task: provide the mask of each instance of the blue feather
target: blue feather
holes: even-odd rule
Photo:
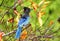
[[[24,7],[24,14],[21,18],[18,23],[18,29],[17,29],[15,38],[18,39],[19,39],[20,35],[21,35],[22,27],[27,25],[28,23],[29,25],[30,20],[29,22],[30,18],[29,16],[30,8],[26,7]]]
[[[21,18],[18,23],[18,29],[17,29],[15,38],[19,39],[18,38],[20,37],[22,29],[22,27],[27,25],[29,22],[30,17],[25,17],[27,18]]]
[[[17,38],[17,40],[20,36],[22,29],[22,27],[18,27],[18,29],[17,29],[15,38]]]

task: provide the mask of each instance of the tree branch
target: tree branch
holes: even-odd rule
[[[16,32],[16,30],[14,30],[10,32],[1,36],[4,36],[2,37],[7,36],[11,34]],[[23,31],[31,26],[31,24],[29,24],[21,31]]]
[[[43,35],[39,36],[36,36],[32,38],[29,39],[32,40],[35,38],[52,38],[54,36],[50,35],[46,35],[42,36]]]

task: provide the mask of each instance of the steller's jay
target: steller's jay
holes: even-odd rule
[[[24,9],[24,13],[21,17],[18,23],[18,29],[17,29],[15,38],[18,39],[19,39],[20,35],[21,35],[22,27],[27,25],[28,23],[29,25],[30,20],[29,22],[30,18],[29,16],[30,10],[30,8],[26,7],[22,8]]]

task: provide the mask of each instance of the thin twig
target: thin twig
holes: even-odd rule
[[[7,36],[11,34],[16,32],[16,30],[14,30],[10,32],[1,36],[4,36],[2,37]],[[29,24],[21,31],[23,31],[28,28],[29,28],[30,25],[31,27],[31,24]]]
[[[29,39],[31,40],[35,38],[43,38],[41,37],[46,38],[52,38],[54,36],[48,35],[41,36],[43,35],[39,36],[36,36],[32,38]]]

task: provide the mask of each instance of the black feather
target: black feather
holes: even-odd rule
[[[26,7],[24,7],[24,13],[29,13],[30,12],[30,8]]]

